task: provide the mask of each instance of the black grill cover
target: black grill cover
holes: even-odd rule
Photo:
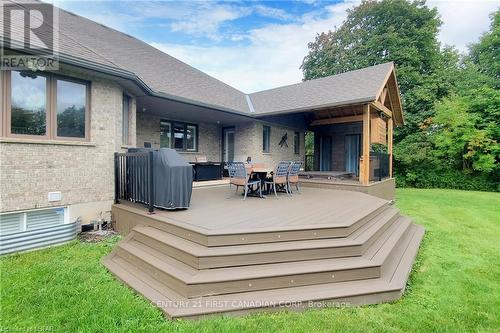
[[[153,150],[154,154],[153,167],[154,178],[155,200],[154,206],[158,208],[170,209],[189,208],[192,192],[193,172],[192,167],[176,150],[167,148],[163,148]],[[139,149],[129,149],[129,152],[146,151],[150,151],[153,149],[141,148]]]

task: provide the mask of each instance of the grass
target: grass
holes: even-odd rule
[[[432,331],[451,332],[492,332],[500,330],[499,314],[500,310],[500,194],[496,193],[437,190],[397,189],[397,205],[405,215],[411,216],[415,222],[425,226],[426,232],[406,293],[401,300],[393,303],[351,308],[310,310],[302,313],[289,312],[265,313],[235,318],[222,316],[198,321],[168,321],[163,318],[161,312],[144,299],[122,285],[109,274],[100,263],[100,259],[113,248],[117,238],[98,244],[87,244],[76,241],[64,246],[0,258],[0,294],[1,314],[0,331],[11,332],[40,331],[65,332],[161,331],[168,332],[265,332],[269,331],[306,332],[340,331],[359,332],[428,332]]]

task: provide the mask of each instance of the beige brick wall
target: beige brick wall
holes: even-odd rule
[[[114,196],[114,176],[113,153],[121,149],[122,101],[123,88],[111,81],[82,75],[77,77],[91,81],[91,105],[90,142],[83,144],[66,142],[63,144],[52,141],[43,141],[27,140],[22,143],[4,138],[0,139],[0,212],[4,212],[56,206],[70,206],[70,218],[75,220],[78,215],[88,219],[97,217],[100,211],[109,210]],[[131,143],[135,146],[135,100],[133,100],[130,118],[130,131]],[[63,200],[57,202],[48,202],[48,194],[52,191],[61,191]]]
[[[304,133],[301,131],[300,142],[300,154],[294,154],[294,130],[286,127],[271,125],[271,132],[270,153],[262,153],[263,127],[263,123],[255,121],[235,123],[235,160],[244,161],[250,155],[253,161],[264,163],[270,167],[274,167],[279,161],[286,160],[293,160],[304,161],[305,150]],[[180,153],[189,161],[193,161],[196,154],[207,155],[208,159],[212,161],[219,161],[221,158],[221,141],[222,127],[216,124],[204,123],[197,123],[199,131],[199,144],[197,153]],[[145,141],[152,143],[154,147],[159,147],[160,143],[160,119],[171,120],[176,120],[152,114],[139,113],[137,117],[137,146],[142,147]],[[288,147],[280,147],[279,143],[282,137],[286,132],[288,136]]]
[[[247,156],[251,156],[253,162],[265,163],[269,167],[274,167],[280,161],[285,160],[304,161],[305,151],[305,139],[304,132],[300,132],[300,153],[295,155],[294,148],[294,134],[295,130],[290,128],[267,124],[259,122],[255,122],[244,125],[236,126],[236,130],[235,159],[246,159]],[[270,150],[269,153],[263,153],[263,125],[271,126]],[[286,132],[288,147],[279,145],[280,140]]]
[[[215,124],[199,122],[201,123],[196,123],[198,126],[198,140],[198,152],[179,152],[184,156],[187,161],[194,161],[196,155],[206,155],[209,161],[220,161],[221,157],[221,129],[219,125]],[[139,113],[137,116],[137,147],[143,147],[145,141],[152,143],[153,147],[158,148],[160,147],[160,119],[176,121],[167,117],[144,113]]]

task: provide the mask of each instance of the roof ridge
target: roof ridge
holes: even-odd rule
[[[255,95],[260,93],[267,92],[284,88],[301,85],[306,84],[312,82],[317,82],[323,80],[329,79],[333,77],[336,77],[361,71],[364,71],[377,67],[390,64],[394,65],[394,61],[389,61],[391,62],[387,62],[374,65],[353,70],[342,72],[343,73],[334,74],[318,78],[312,79],[290,84],[262,90],[251,93],[248,95]]]

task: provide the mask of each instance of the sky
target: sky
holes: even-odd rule
[[[347,15],[346,10],[358,4],[359,0],[335,1],[309,0],[299,1],[138,1],[101,1],[55,0],[55,5],[138,38],[196,68],[246,93],[252,92],[300,82],[302,78],[300,66],[304,57],[308,52],[307,43],[313,41],[317,33],[332,30],[341,25]],[[482,34],[489,29],[489,14],[500,7],[500,0],[462,0],[444,1],[428,1],[428,6],[437,7],[443,22],[439,36],[442,45],[454,45],[459,51],[466,52],[468,44],[476,42]]]

